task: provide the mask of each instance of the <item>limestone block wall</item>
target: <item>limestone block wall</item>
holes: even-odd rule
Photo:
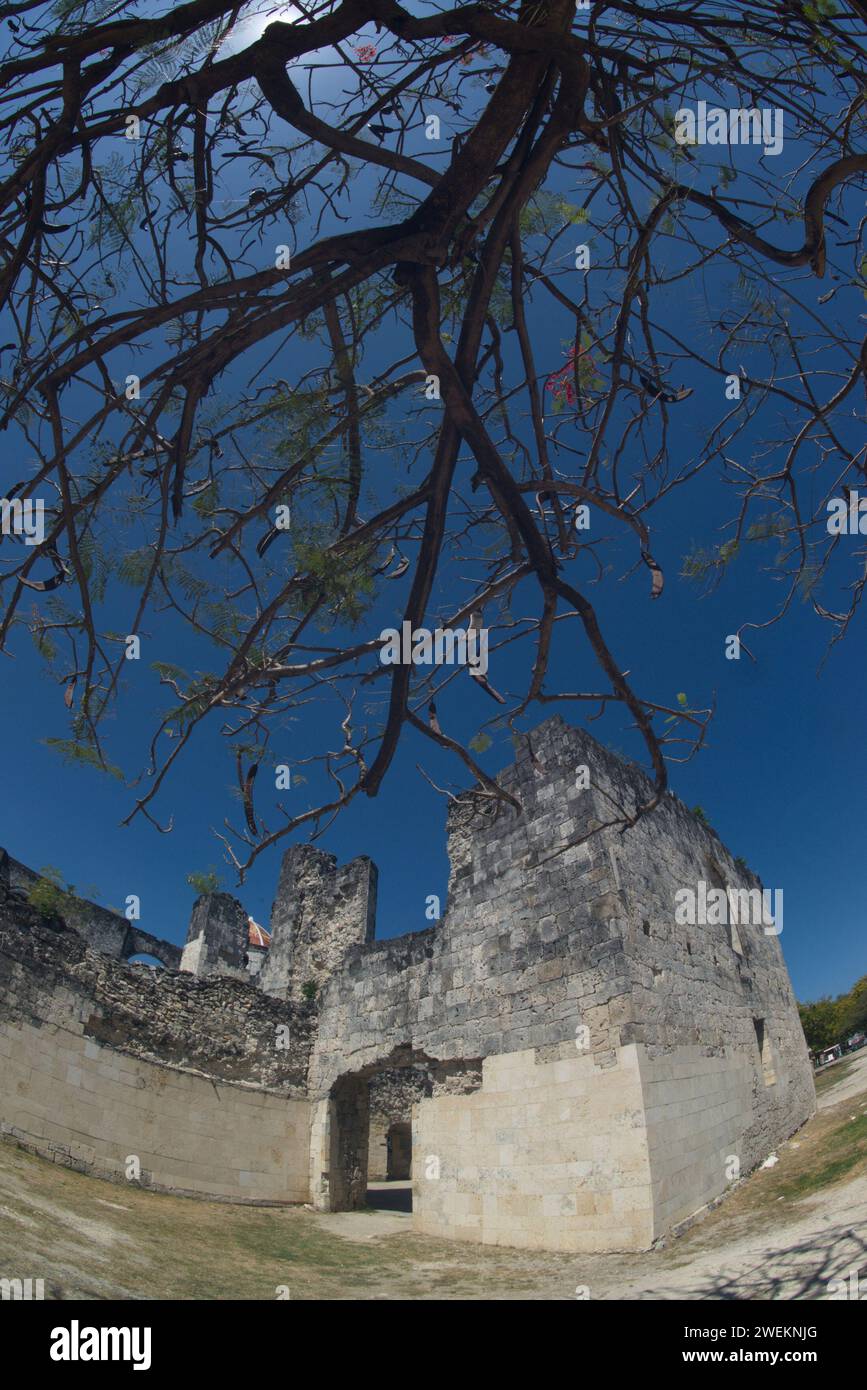
[[[0,903],[0,1133],[38,1153],[97,1175],[126,1180],[126,1159],[138,1156],[143,1184],[181,1193],[243,1201],[306,1202],[309,1190],[310,1114],[305,1085],[313,1015],[258,993],[247,981],[218,977],[209,980],[110,959],[92,950],[80,935],[56,919],[46,922],[27,906],[8,898]]]
[[[0,1063],[3,1092],[0,1102],[0,1133],[36,1153],[100,1177],[126,1181],[130,1156],[139,1158],[140,1184],[157,1190],[244,1202],[304,1202],[308,1196],[310,1108],[308,1102],[252,1086],[215,1081],[195,1073],[153,1064],[103,1046],[84,1035],[82,1023],[68,1027],[33,1023],[0,1020]]]
[[[655,1207],[655,1234],[660,1234],[726,1190],[735,1159],[745,1175],[815,1111],[813,1072],[783,956],[785,912],[778,922],[731,920],[743,913],[726,910],[727,921],[678,923],[675,898],[682,889],[698,894],[700,883],[726,890],[762,890],[761,882],[742,861],[736,861],[717,836],[673,796],[666,796],[661,806],[624,835],[606,833],[605,840],[617,886],[616,926],[632,965],[634,980],[617,1029],[619,1043],[639,1043]],[[610,799],[630,808],[651,790],[648,780],[595,744],[586,750],[594,785]]]
[[[722,1194],[732,1179],[745,1174],[766,1154],[750,1142],[750,1133],[758,1110],[756,1069],[747,1055],[736,1052],[709,1056],[703,1047],[678,1047],[651,1056],[644,1047],[638,1047],[653,1200],[653,1234],[655,1239]],[[782,1118],[775,1143],[797,1126]],[[732,1158],[738,1159],[739,1168],[732,1166]]]
[[[589,1053],[578,1054],[573,1044],[571,1056],[541,1062],[535,1049],[489,1057],[484,1063],[482,1088],[470,1095],[421,1100],[413,1111],[413,1208],[415,1229],[428,1234],[496,1245],[580,1252],[644,1249],[652,1241],[653,1209],[650,1168],[643,1121],[643,1092],[637,1050],[633,1045],[618,1049],[613,1064],[600,1067]]]

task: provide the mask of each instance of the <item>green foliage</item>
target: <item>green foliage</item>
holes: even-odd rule
[[[708,818],[704,809],[701,805],[692,806],[692,812],[695,817],[704,824],[709,826]]]
[[[856,982],[852,989],[838,1000],[838,1007],[842,1041],[856,1031],[867,1031],[867,975]]]
[[[54,661],[57,655],[57,647],[45,629],[39,624],[31,628],[31,636],[37,650],[44,660],[50,664]]]
[[[479,754],[483,754],[492,745],[492,739],[486,732],[479,732],[470,740],[468,745],[470,749]]]
[[[561,194],[539,189],[522,209],[519,216],[519,226],[522,236],[531,236],[544,233],[553,234],[565,224],[570,225],[586,223],[589,219],[588,209],[571,204]]]
[[[333,623],[342,622],[352,627],[358,624],[370,608],[376,597],[372,563],[376,549],[375,545],[363,547],[342,555],[329,554],[326,544],[311,533],[307,539],[293,535],[293,543],[298,570],[306,576],[303,585],[305,603],[318,598],[327,617],[325,622],[320,621],[320,630],[327,630]]]
[[[746,533],[746,540],[751,541],[763,541],[782,537],[786,534],[787,526],[785,518],[781,516],[767,516],[749,526]]]
[[[735,302],[748,307],[755,316],[764,323],[769,324],[783,316],[776,300],[767,296],[763,282],[758,284],[752,275],[739,270],[737,279],[733,292]]]
[[[40,878],[31,885],[27,893],[27,902],[45,919],[59,917],[74,925],[81,917],[82,907],[72,884],[64,885],[61,871],[53,866],[43,866],[40,870]]]
[[[867,976],[862,976],[849,991],[834,998],[825,996],[816,1001],[799,1004],[800,1017],[808,1045],[814,1051],[837,1044],[844,1044],[853,1033],[867,1031]]]
[[[198,896],[218,892],[221,885],[221,879],[212,865],[206,873],[191,872],[187,877],[187,881],[194,890]]]
[[[117,577],[123,584],[134,587],[139,587],[144,585],[150,572],[154,559],[154,553],[150,547],[143,547],[127,553],[121,558],[117,571]]]
[[[813,1003],[799,1006],[799,1012],[808,1046],[814,1051],[837,1043],[839,1032],[839,1021],[836,1003],[828,996]]]
[[[317,990],[316,982],[312,980],[304,981],[301,992],[305,1000],[312,1001],[316,998]]]
[[[696,547],[683,559],[680,573],[681,577],[692,580],[701,580],[715,574],[721,574],[727,565],[738,553],[738,543],[733,540],[711,549]]]
[[[198,516],[204,519],[210,516],[219,508],[219,485],[217,479],[212,478],[205,489],[192,500],[192,507]]]
[[[676,697],[676,701],[678,705],[684,712],[689,713],[689,708],[687,695],[683,692],[679,692]],[[666,726],[678,722],[679,715],[674,714],[667,717],[665,721]]]
[[[821,575],[819,567],[814,564],[804,564],[798,574],[797,583],[798,592],[802,602],[809,601],[820,579]]]
[[[103,761],[98,752],[92,745],[76,741],[49,737],[41,741],[58,753],[66,764],[90,767],[107,774],[123,782],[123,772],[117,766]]]
[[[92,602],[102,602],[105,596],[106,586],[112,567],[111,557],[106,553],[91,534],[86,534],[79,539],[78,548],[83,570],[89,582],[89,590]]]
[[[130,240],[137,222],[142,216],[141,194],[135,186],[126,186],[130,175],[129,166],[125,158],[114,154],[105,166],[95,171],[95,176],[102,187],[103,197],[97,204],[89,229],[88,240],[90,246],[98,246],[102,254],[117,254]]]
[[[182,728],[208,711],[214,690],[218,682],[212,674],[203,674],[189,682],[184,692],[184,703],[167,710],[164,716],[166,721],[177,720]]]
[[[189,679],[187,674],[184,669],[171,663],[162,661],[155,661],[151,663],[151,669],[155,670],[162,679],[174,681],[176,683]]]

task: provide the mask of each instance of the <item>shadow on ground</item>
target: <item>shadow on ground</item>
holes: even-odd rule
[[[375,1210],[412,1213],[412,1185],[410,1181],[399,1181],[386,1183],[374,1183],[368,1187],[366,1197],[367,1206]]]

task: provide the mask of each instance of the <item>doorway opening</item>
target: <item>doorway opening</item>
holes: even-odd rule
[[[412,1137],[411,1122],[396,1122],[390,1126],[387,1135],[387,1165],[386,1180],[390,1182],[410,1180],[412,1175]]]
[[[481,1060],[443,1062],[406,1048],[398,1048],[385,1061],[341,1077],[331,1086],[327,1175],[328,1207],[331,1211],[359,1210],[365,1207],[391,1211],[412,1212],[413,1179],[413,1107],[436,1094],[459,1094],[475,1090],[481,1085]]]

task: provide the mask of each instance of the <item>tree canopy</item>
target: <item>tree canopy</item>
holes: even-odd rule
[[[867,975],[855,982],[850,990],[834,998],[827,997],[799,1006],[800,1016],[809,1047],[814,1050],[845,1043],[854,1033],[867,1031]]]
[[[713,541],[683,556],[683,574],[708,586],[722,582],[746,552],[758,555],[775,601],[744,613],[736,636],[750,659],[765,630],[804,601],[835,643],[856,620],[866,580],[856,498],[865,476],[867,7],[858,0],[761,0],[748,6],[559,0],[451,5],[335,0],[266,8],[199,0],[180,5],[30,2],[2,5],[0,241],[0,384],[7,504],[44,501],[44,534],[31,544],[5,524],[0,553],[0,649],[9,656],[29,634],[63,693],[71,725],[60,754],[124,777],[111,749],[111,718],[126,698],[136,641],[165,695],[130,812],[167,830],[158,802],[201,725],[220,729],[244,809],[227,808],[222,845],[241,877],[265,847],[292,833],[320,835],[353,798],[377,795],[408,729],[469,774],[483,797],[506,796],[478,761],[488,727],[520,730],[533,708],[619,709],[642,738],[654,791],[642,804],[611,808],[624,826],[659,804],[671,759],[690,758],[703,742],[715,701],[638,687],[593,594],[638,572],[623,602],[659,604],[671,579],[656,557],[667,508],[685,494],[713,510]],[[485,628],[491,657],[483,679],[448,665],[383,664],[381,629]],[[291,721],[315,795],[304,811],[286,810],[257,774],[275,763],[275,732]],[[445,714],[451,691],[478,708],[478,738],[456,738]],[[188,635],[190,663],[168,660],[153,632]],[[854,500],[855,535],[828,527],[829,506]],[[574,684],[559,679],[556,652],[575,652]],[[524,653],[521,683],[500,679],[516,648]]]

